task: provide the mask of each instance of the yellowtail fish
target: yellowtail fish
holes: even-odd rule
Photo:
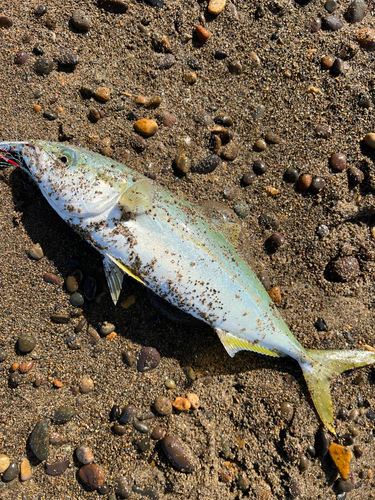
[[[252,270],[238,255],[235,249],[212,223],[204,218],[194,206],[179,198],[147,178],[119,163],[95,153],[73,146],[41,141],[24,142],[0,142],[0,166],[8,167],[17,164],[31,176],[52,208],[76,231],[102,254],[104,267],[112,299],[116,303],[120,293],[124,275],[129,275],[178,308],[207,323],[214,328],[229,355],[234,356],[239,350],[248,350],[274,357],[289,356],[299,362],[317,412],[323,424],[334,434],[332,403],[329,388],[330,378],[346,370],[375,363],[375,353],[370,351],[346,350],[309,350],[304,348],[291,333],[274,304]]]

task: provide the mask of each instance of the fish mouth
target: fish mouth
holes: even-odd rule
[[[8,141],[4,142],[0,142],[0,167],[25,167],[26,164],[24,156],[24,147],[33,147],[33,144],[27,141]]]

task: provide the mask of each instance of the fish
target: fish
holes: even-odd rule
[[[232,357],[239,351],[246,350],[276,358],[288,356],[296,360],[301,368],[316,411],[323,425],[334,434],[333,407],[330,392],[330,379],[345,371],[375,363],[375,353],[370,350],[317,350],[305,349],[292,334],[277,308],[253,271],[214,223],[203,216],[197,207],[132,169],[107,157],[69,144],[40,141],[0,142],[0,167],[21,168],[33,179],[48,202],[61,218],[101,254],[112,302],[117,303],[125,276],[128,275],[174,306],[211,326],[216,332],[228,354]]]

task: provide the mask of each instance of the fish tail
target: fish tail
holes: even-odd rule
[[[333,426],[333,411],[329,385],[332,377],[350,369],[361,367],[375,363],[375,352],[370,351],[322,350],[306,350],[308,356],[310,360],[303,360],[300,364],[312,399],[317,412],[324,426],[335,435],[335,430]]]

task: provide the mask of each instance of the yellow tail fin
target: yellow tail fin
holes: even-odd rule
[[[329,385],[332,377],[350,369],[364,366],[375,363],[375,352],[368,351],[332,350],[307,350],[306,352],[311,359],[311,363],[301,363],[301,367],[312,399],[319,417],[328,430],[335,434],[335,430],[333,426],[333,411]]]

